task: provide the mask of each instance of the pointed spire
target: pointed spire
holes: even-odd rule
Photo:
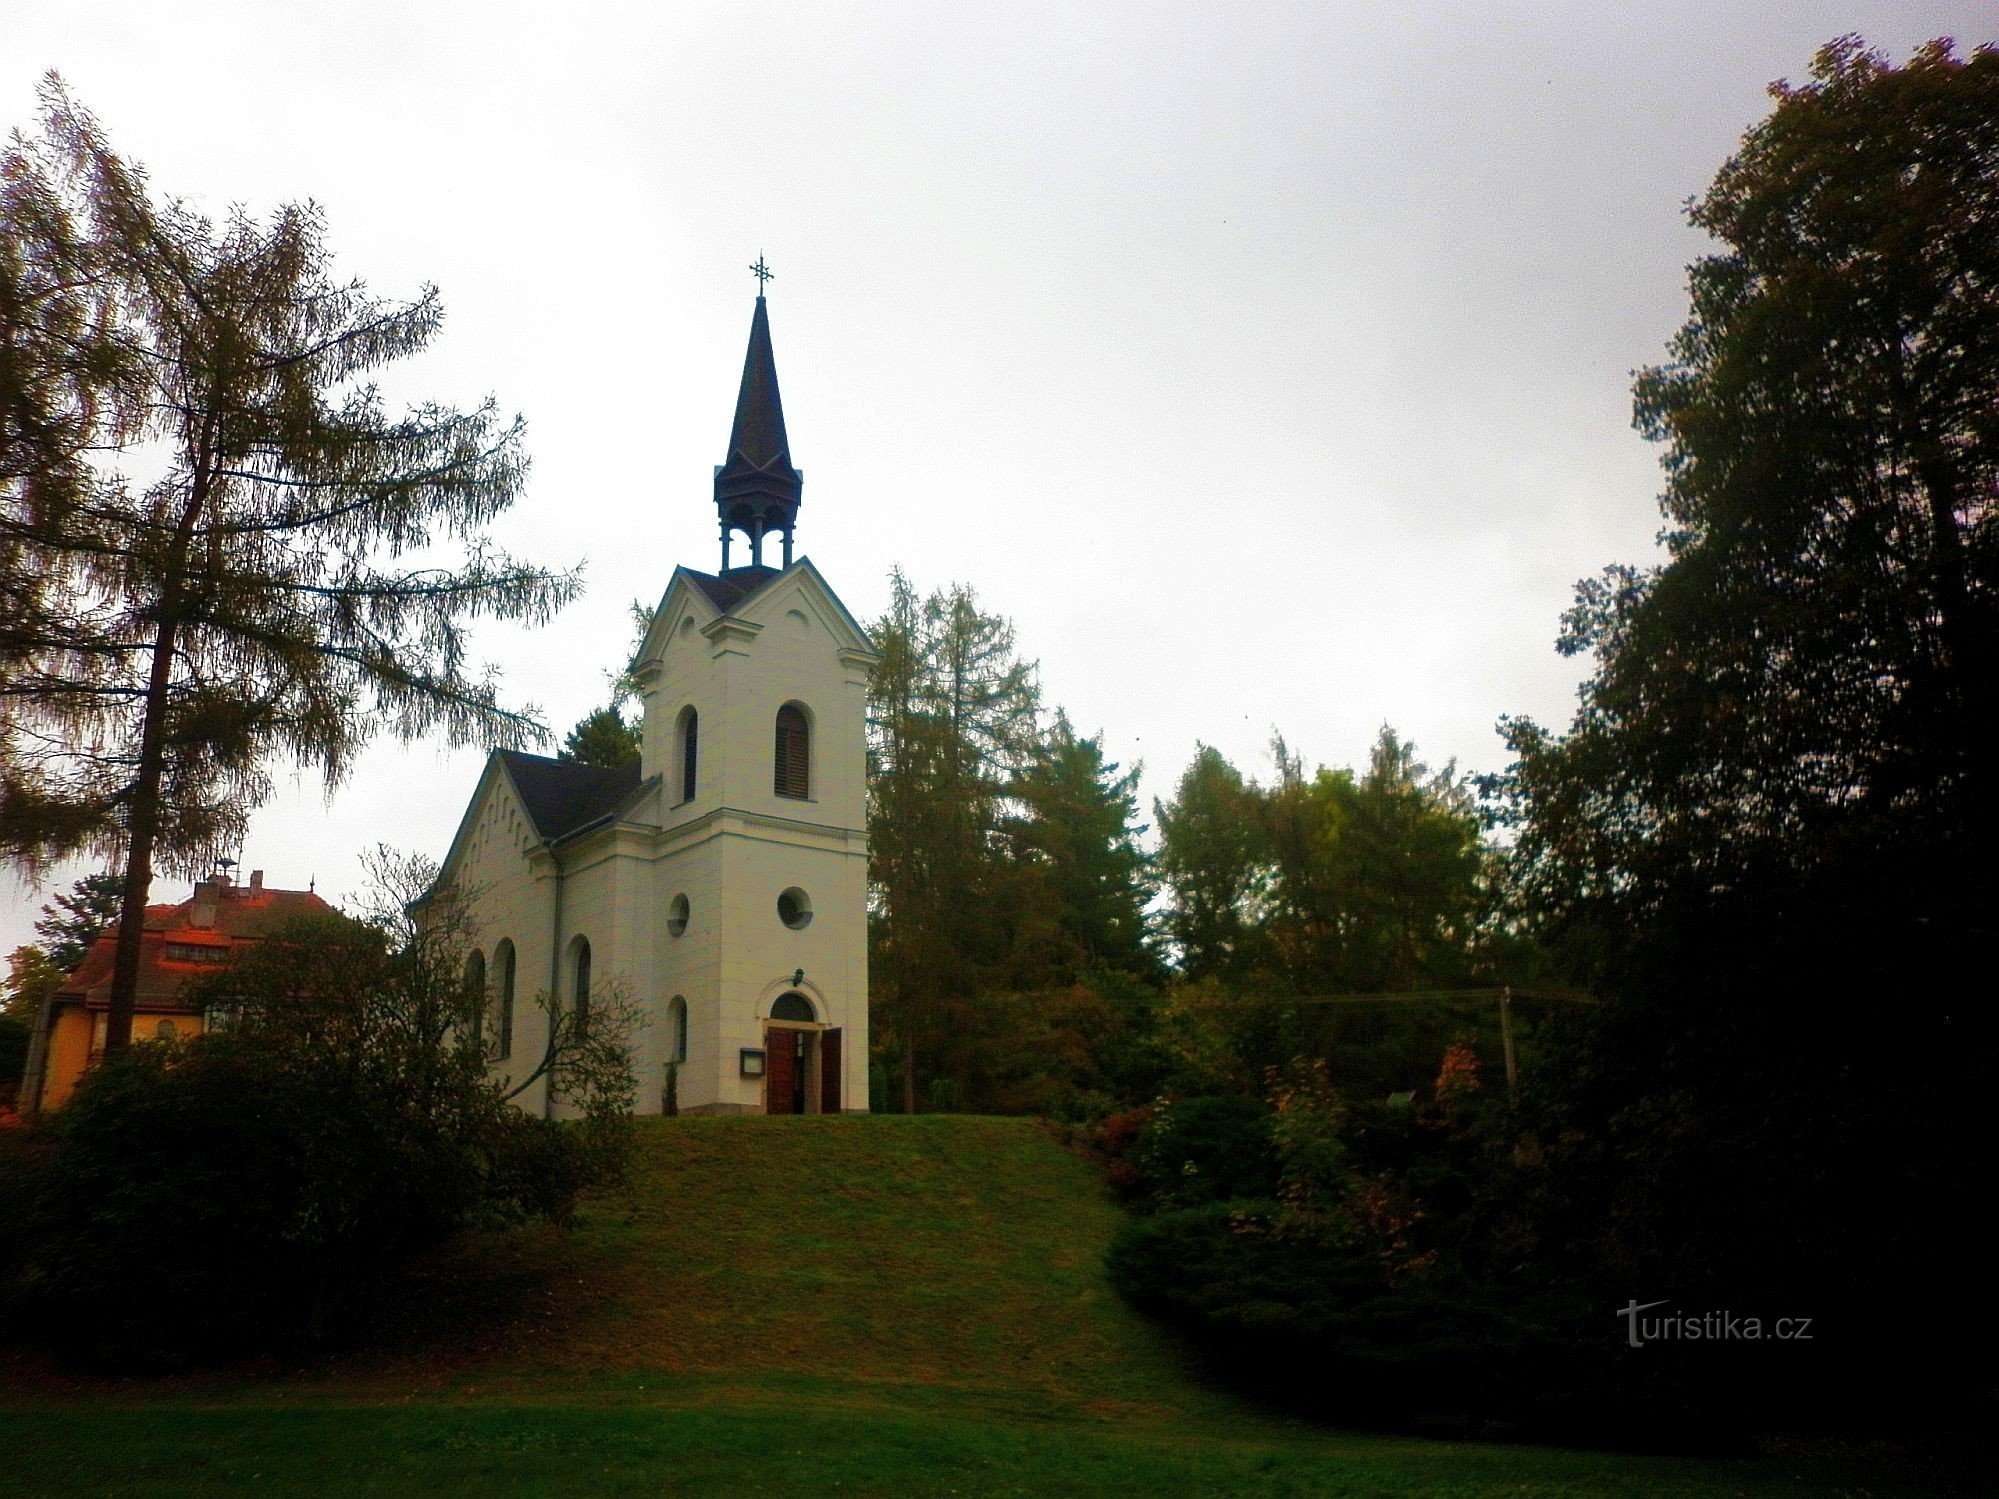
[[[765,298],[759,294],[756,303],[726,462],[715,471],[715,499],[722,530],[725,570],[730,530],[739,528],[751,538],[753,563],[761,564],[761,537],[770,532],[783,533],[785,562],[790,560],[792,530],[801,500],[802,474],[791,464],[773,353]]]

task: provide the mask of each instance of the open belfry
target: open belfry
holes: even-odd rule
[[[533,1073],[547,1039],[541,993],[574,1010],[613,990],[650,1020],[636,1038],[639,1111],[660,1111],[670,1068],[679,1108],[690,1113],[864,1111],[868,1106],[865,712],[870,640],[808,558],[792,554],[803,479],[789,452],[759,258],[759,289],[726,458],[712,478],[721,541],[720,570],[674,569],[633,666],[644,706],[640,761],[612,770],[505,750],[491,754],[443,865],[439,883],[464,893],[473,945],[468,977],[486,989],[501,1071],[523,1078]],[[520,1096],[522,1106],[560,1117],[571,1107],[542,1081]],[[764,560],[770,542],[781,548],[777,566]],[[738,542],[748,559],[730,565]]]

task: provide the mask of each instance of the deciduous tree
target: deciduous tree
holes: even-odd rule
[[[1773,104],[1690,213],[1718,243],[1690,272],[1691,310],[1666,363],[1640,374],[1637,425],[1664,446],[1667,561],[1650,571],[1618,566],[1579,588],[1561,648],[1596,660],[1567,733],[1511,722],[1519,857],[1533,907],[1593,987],[1606,994],[1549,1100],[1550,1165],[1572,1208],[1565,1225],[1578,1274],[1609,1266],[1618,1283],[1669,1284],[1680,1297],[1817,1299],[1843,1336],[1815,1350],[1848,1376],[1947,1364],[1949,1307],[1983,1264],[1962,1184],[1984,1173],[1984,1088],[1996,1059],[1991,1005],[1967,997],[1989,966],[1999,905],[1988,767],[1999,645],[1999,55],[1931,43],[1900,68],[1847,37],[1820,51],[1807,84],[1773,86]],[[1912,1216],[1863,1204],[1928,1204]]]
[[[1186,976],[1197,979],[1239,972],[1253,964],[1260,939],[1261,901],[1267,878],[1256,790],[1216,748],[1200,744],[1170,803],[1153,803],[1161,841],[1157,864],[1172,897],[1166,924]]]

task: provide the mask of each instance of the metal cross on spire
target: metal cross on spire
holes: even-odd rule
[[[749,267],[759,282],[759,297],[764,296],[765,286],[768,281],[774,278],[774,273],[768,269],[760,252],[758,261]]]

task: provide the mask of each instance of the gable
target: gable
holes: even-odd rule
[[[724,617],[740,618],[758,626],[779,623],[790,609],[804,605],[800,611],[823,627],[838,650],[854,650],[872,654],[872,644],[866,632],[807,557],[801,557],[787,569],[753,568],[734,569],[722,576],[678,566],[664,593],[636,660],[640,666],[659,662],[684,619],[692,618],[698,630]]]
[[[723,611],[700,581],[711,577],[684,567],[677,567],[653,613],[652,622],[634,660],[635,669],[660,660],[683,619],[692,618],[697,629],[722,616]]]
[[[872,643],[863,628],[807,558],[801,558],[788,570],[765,583],[737,606],[738,616],[769,627],[780,624],[788,613],[802,613],[830,636],[836,649],[872,652]]]

